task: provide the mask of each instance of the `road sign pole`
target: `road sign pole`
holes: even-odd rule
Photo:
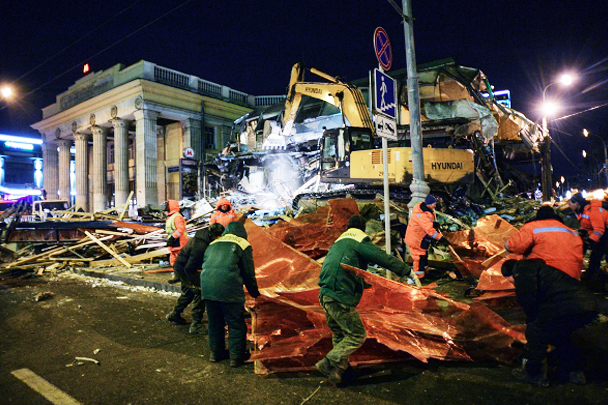
[[[386,137],[382,136],[383,175],[384,211],[385,237],[385,252],[390,255],[392,250],[391,245],[390,206],[390,192],[388,176],[389,169],[388,166],[388,142]],[[374,46],[379,65],[380,72],[384,73],[384,69],[390,69],[392,62],[392,52],[387,33],[383,28],[379,27],[374,34]],[[374,86],[376,94],[374,105],[376,112],[380,110],[377,104],[377,99],[378,85],[376,82],[377,76],[374,72]],[[382,96],[382,101],[385,101],[385,97],[388,92],[386,87],[383,87],[384,91],[381,92]],[[393,275],[391,271],[387,270],[386,277],[393,280]],[[391,91],[393,99],[395,97],[394,84]],[[383,86],[387,86],[385,78],[382,79]],[[396,100],[391,100],[396,105]]]
[[[402,0],[403,14],[403,20],[406,48],[405,46],[406,56],[408,104],[410,123],[411,155],[413,170],[413,178],[410,188],[412,195],[411,201],[408,205],[410,213],[416,203],[423,200],[429,194],[430,189],[424,178],[423,150],[420,108],[420,102],[414,42],[413,27],[412,8],[410,0]]]

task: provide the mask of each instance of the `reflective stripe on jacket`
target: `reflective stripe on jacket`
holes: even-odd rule
[[[216,205],[216,211],[212,213],[209,224],[212,225],[218,223],[223,225],[226,229],[229,223],[237,221],[237,215],[235,211],[234,211],[230,202],[227,198],[222,197],[218,201]],[[219,210],[222,205],[226,205],[230,207],[230,210],[226,212],[223,212]]]
[[[602,206],[602,201],[595,199],[588,204],[584,206],[583,211],[578,217],[581,229],[587,231],[591,240],[598,242],[605,232],[606,227],[608,224],[608,212]]]
[[[524,225],[517,234],[513,235],[505,244],[505,248],[510,252],[518,254],[524,255],[526,259],[542,259],[549,265],[559,269],[574,278],[580,280],[583,264],[583,257],[582,240],[576,231],[569,228],[556,219],[545,219],[531,221]]]
[[[169,250],[174,251],[179,250],[187,244],[188,240],[186,232],[186,225],[185,220],[179,212],[179,202],[171,199],[167,201],[169,207],[169,211],[167,216],[167,220],[165,226],[165,230],[169,238],[171,236],[175,239],[179,239],[179,247],[169,247]]]
[[[422,202],[419,202],[413,207],[412,214],[409,219],[406,231],[405,242],[411,250],[414,249],[420,249],[421,243],[424,237],[428,236],[438,241],[442,237],[441,233],[434,229],[433,224],[435,217],[433,212],[422,210]]]

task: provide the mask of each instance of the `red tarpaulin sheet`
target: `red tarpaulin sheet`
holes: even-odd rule
[[[329,200],[329,206],[324,206],[311,213],[303,215],[293,221],[280,223],[268,229],[267,232],[274,237],[299,251],[304,253],[313,258],[324,256],[327,252],[335,240],[346,230],[348,219],[353,215],[360,214],[355,200],[346,198]]]
[[[513,235],[519,231],[498,215],[489,215],[479,219],[473,229],[459,232],[445,233],[445,236],[462,260],[458,267],[460,271],[480,279],[476,290],[490,291],[514,290],[514,286],[501,274],[501,267],[506,259],[522,259],[521,255],[508,254],[504,257],[499,257],[489,263],[488,268],[484,267],[481,263],[492,256],[504,250],[504,243]]]
[[[351,358],[351,364],[369,364],[416,359],[425,362],[429,359],[474,361],[491,359],[506,362],[513,360],[516,354],[514,343],[524,341],[524,334],[481,303],[475,303],[469,306],[439,296],[431,290],[421,290],[359,270],[363,278],[374,287],[365,291],[358,308],[368,333],[367,341]],[[331,333],[326,324],[324,313],[318,301],[320,264],[278,240],[248,220],[246,227],[253,250],[258,283],[262,296],[258,298],[252,319],[252,336],[257,349],[251,359],[258,361],[255,372],[262,373],[311,369],[331,348]]]

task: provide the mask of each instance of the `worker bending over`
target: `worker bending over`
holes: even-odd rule
[[[535,218],[524,225],[518,233],[509,238],[505,245],[506,250],[510,252],[523,255],[527,259],[542,259],[549,265],[557,268],[576,280],[580,280],[583,266],[583,242],[577,232],[564,225],[560,216],[550,206],[542,206],[538,211]]]
[[[438,241],[438,243],[447,245],[448,241],[442,236],[438,229],[438,225],[434,222],[435,218],[436,199],[433,195],[428,195],[425,200],[416,204],[409,219],[404,240],[410,251],[410,254],[413,260],[413,268],[419,278],[425,277],[428,264],[428,250],[433,240]]]
[[[528,260],[506,260],[501,269],[503,275],[514,284],[517,298],[526,313],[526,344],[522,358],[522,368],[513,370],[514,377],[522,381],[541,386],[549,386],[546,369],[548,344],[555,346],[558,365],[556,376],[559,380],[582,384],[586,383],[583,371],[584,365],[580,355],[572,343],[571,336],[573,332],[594,320],[598,315],[599,305],[594,296],[582,283],[560,270],[548,265],[542,259],[532,259]]]
[[[568,202],[568,205],[577,215],[580,225],[581,234],[585,238],[586,244],[591,250],[588,267],[584,275],[585,281],[591,288],[603,290],[603,284],[608,282],[608,276],[600,269],[600,265],[602,258],[607,253],[608,237],[606,230],[608,223],[608,211],[602,208],[602,200],[594,199],[589,202],[583,197],[581,193],[575,193]]]
[[[365,284],[363,279],[343,269],[340,264],[344,263],[367,271],[368,264],[377,264],[401,276],[407,276],[412,279],[416,286],[420,288],[420,282],[413,271],[407,268],[405,263],[395,257],[388,254],[373,244],[365,232],[366,219],[359,215],[355,215],[348,220],[348,230],[337,239],[328,252],[321,269],[319,285],[321,287],[319,299],[324,311],[328,325],[333,333],[332,341],[333,348],[316,366],[319,371],[333,382],[338,383],[342,382],[342,376],[349,366],[349,356],[355,351],[362,346],[366,339],[366,331],[363,323],[356,308],[362,296]]]

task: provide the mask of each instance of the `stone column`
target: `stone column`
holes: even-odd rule
[[[156,130],[158,113],[150,110],[139,110],[134,112],[136,123],[136,131],[135,144],[136,152],[135,161],[136,169],[135,184],[137,203],[141,208],[150,204],[158,206],[157,169],[157,141]]]
[[[129,193],[129,179],[128,156],[128,122],[121,119],[114,119],[112,122],[114,130],[114,171],[115,193],[115,207],[125,203]]]
[[[43,187],[47,194],[47,199],[58,199],[58,157],[57,144],[54,142],[50,142],[45,140],[42,146],[43,162]],[[69,164],[68,166],[68,183],[69,181]]]
[[[71,156],[70,149],[72,145],[72,141],[67,139],[62,139],[57,142],[59,147],[58,162],[58,184],[59,198],[71,202],[70,173],[70,164]]]
[[[201,120],[193,119],[188,119],[182,123],[184,132],[183,139],[183,148],[192,147],[195,153],[194,158],[196,160],[200,160],[202,155],[202,125]]]
[[[88,211],[88,134],[76,133],[74,135],[76,146],[75,166],[76,168],[76,209],[82,208],[84,211]]]
[[[93,179],[92,183],[93,189],[93,212],[97,212],[105,210],[107,207],[107,129],[99,126],[91,126],[93,142]]]

